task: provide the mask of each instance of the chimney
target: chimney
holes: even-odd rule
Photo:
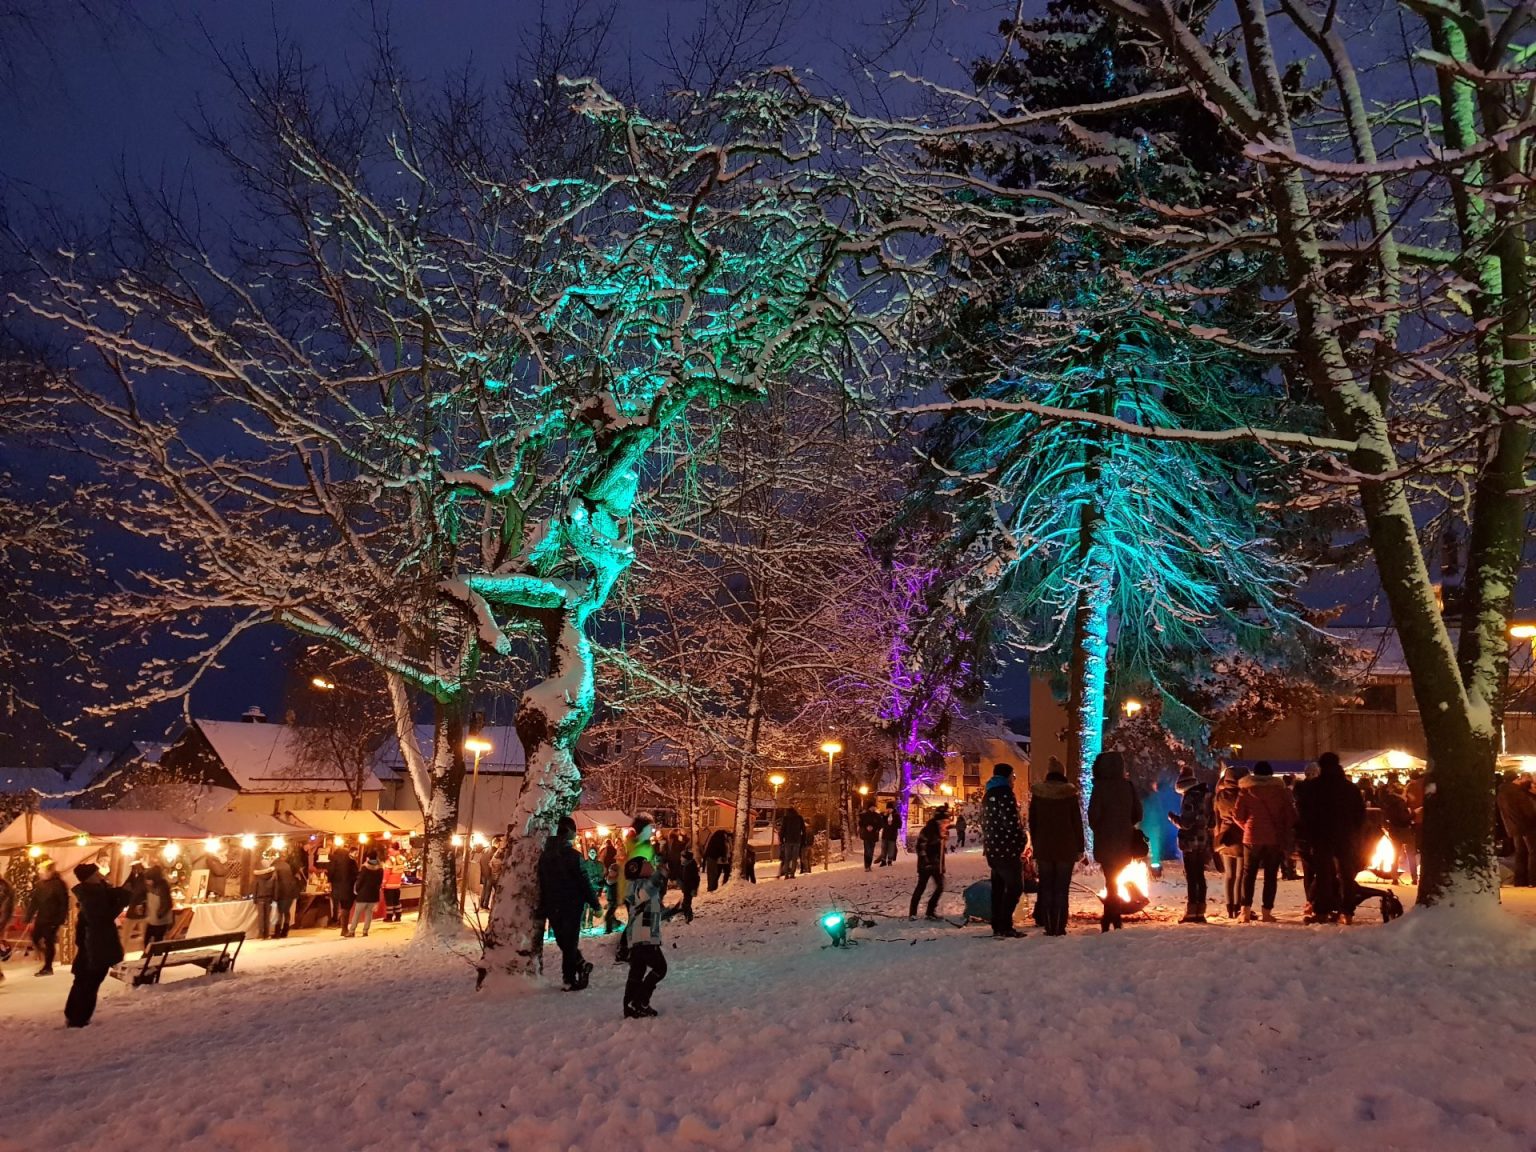
[[[241,721],[245,723],[259,724],[267,722],[267,718],[259,705],[252,704],[241,716]]]

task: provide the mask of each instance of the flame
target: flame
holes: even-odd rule
[[[1397,850],[1389,835],[1383,834],[1375,848],[1368,865],[1369,871],[1388,876],[1395,875],[1396,871]]]
[[[1115,880],[1117,896],[1122,903],[1132,903],[1139,899],[1147,899],[1150,895],[1151,876],[1149,866],[1145,860],[1133,860],[1118,873]],[[1101,889],[1098,894],[1102,900],[1107,895],[1107,889]]]

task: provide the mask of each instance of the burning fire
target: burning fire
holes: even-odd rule
[[[1395,876],[1396,872],[1397,849],[1388,834],[1383,834],[1376,846],[1368,864],[1368,870],[1384,878]]]
[[[1116,875],[1115,881],[1117,897],[1121,904],[1145,903],[1150,895],[1151,876],[1149,866],[1145,860],[1133,860]],[[1107,896],[1107,889],[1101,889],[1098,894],[1101,900]]]

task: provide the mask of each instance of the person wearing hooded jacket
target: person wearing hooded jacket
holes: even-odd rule
[[[355,937],[357,926],[361,923],[363,936],[368,936],[376,906],[382,897],[383,871],[376,853],[369,851],[363,864],[358,870],[354,888],[354,903],[348,925],[342,934],[347,937]]]
[[[76,954],[71,969],[74,978],[64,1009],[67,1026],[74,1028],[85,1027],[91,1022],[96,1006],[100,987],[112,967],[124,958],[124,948],[116,926],[117,918],[128,909],[132,897],[126,889],[108,884],[94,863],[82,863],[73,870],[77,881],[74,894],[78,910],[75,931]]]
[[[923,827],[918,836],[915,846],[917,865],[917,883],[911,898],[909,919],[916,919],[919,902],[927,885],[932,881],[933,889],[927,904],[926,918],[932,920],[941,919],[937,914],[937,904],[944,890],[945,856],[949,810],[947,806],[940,806]]]
[[[1098,753],[1093,765],[1093,790],[1088,809],[1088,821],[1094,837],[1094,856],[1104,872],[1106,892],[1101,920],[1101,932],[1123,928],[1123,915],[1117,895],[1116,877],[1135,856],[1135,833],[1143,817],[1142,802],[1133,782],[1128,778],[1123,757],[1117,750]]]
[[[1247,923],[1254,919],[1252,908],[1259,871],[1264,873],[1261,920],[1274,922],[1273,910],[1285,846],[1296,825],[1295,804],[1290,790],[1267,761],[1258,761],[1252,774],[1241,781],[1234,819],[1242,829],[1246,864],[1243,883],[1241,921]]]
[[[1083,855],[1085,843],[1079,790],[1066,778],[1062,764],[1052,757],[1045,780],[1031,786],[1029,814],[1029,834],[1039,877],[1040,890],[1037,900],[1037,913],[1047,936],[1066,936],[1069,905],[1069,894],[1074,866]]]
[[[981,833],[984,856],[991,870],[991,920],[994,938],[1019,937],[1025,935],[1014,927],[1014,915],[1023,893],[1023,872],[1022,859],[1027,840],[1013,786],[1013,769],[1008,763],[996,763],[986,787],[980,809]]]
[[[567,991],[579,991],[587,987],[592,967],[583,957],[579,948],[582,915],[586,909],[598,910],[599,902],[579,853],[575,847],[576,824],[570,816],[559,818],[555,833],[547,838],[537,864],[540,913],[549,924],[562,958],[562,981]]]
[[[1180,811],[1168,813],[1168,818],[1178,830],[1177,839],[1185,873],[1187,889],[1187,906],[1180,923],[1206,923],[1207,885],[1205,870],[1210,857],[1210,834],[1208,818],[1210,790],[1195,777],[1191,769],[1185,768],[1176,782],[1175,788],[1181,799]]]
[[[629,972],[625,987],[623,1015],[627,1018],[655,1017],[659,1013],[650,1005],[654,991],[667,974],[667,964],[662,947],[663,897],[666,885],[665,874],[657,862],[655,848],[651,841],[654,825],[650,817],[640,814],[634,821],[634,841],[624,865],[625,895],[628,917],[624,932],[624,941],[628,949]]]

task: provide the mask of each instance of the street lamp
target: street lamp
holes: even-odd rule
[[[471,795],[468,818],[468,826],[472,836],[474,829],[474,818],[476,802],[479,769],[482,756],[493,750],[493,745],[487,740],[479,736],[470,736],[464,742],[464,750],[473,754],[474,758]],[[470,853],[466,848],[460,879],[459,910],[463,915],[467,896],[468,869]]]
[[[1536,638],[1536,623],[1519,622],[1511,624],[1508,629],[1508,633],[1511,638],[1519,640],[1527,640]]]
[[[1143,703],[1136,699],[1132,698],[1124,701],[1122,706],[1124,714],[1127,718],[1133,718],[1143,710]]]
[[[768,782],[773,790],[773,821],[770,831],[770,852],[778,842],[778,813],[779,803],[778,798],[779,790],[787,780],[781,773],[773,773],[768,778]]]
[[[311,685],[318,690],[327,691],[334,690],[337,686],[334,682],[323,676],[318,675],[311,678]]]
[[[833,810],[832,800],[834,788],[833,765],[835,756],[843,751],[843,745],[839,742],[830,740],[823,743],[820,747],[822,752],[826,753],[828,757],[828,789],[826,806],[826,827],[827,841],[824,859],[824,871],[829,870],[830,865],[831,822]]]

